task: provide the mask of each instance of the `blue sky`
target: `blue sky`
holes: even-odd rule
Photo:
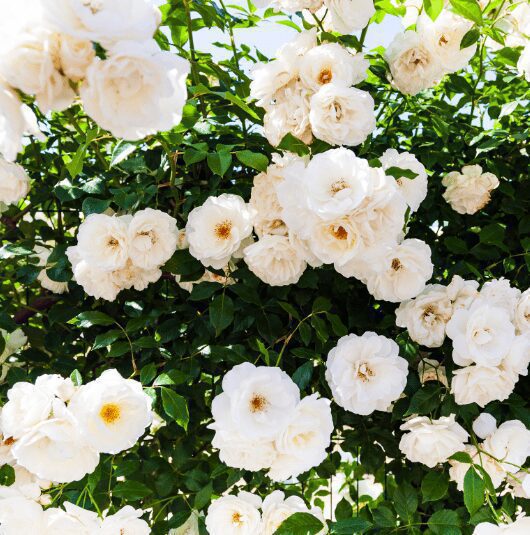
[[[296,33],[295,29],[276,23],[272,18],[261,22],[259,28],[243,29],[235,29],[235,38],[238,43],[244,43],[252,48],[256,48],[269,57],[274,57],[277,49],[283,44],[293,39]],[[397,33],[403,30],[400,21],[397,17],[387,16],[380,25],[372,24],[369,29],[365,43],[368,49],[381,45],[386,47]],[[231,55],[228,51],[216,47],[211,43],[218,42],[229,43],[229,35],[217,29],[209,29],[205,28],[194,34],[195,45],[197,49],[211,52],[215,60],[225,59]],[[227,0],[227,5],[246,5],[246,0]]]

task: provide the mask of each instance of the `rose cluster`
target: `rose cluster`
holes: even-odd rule
[[[404,94],[414,95],[437,84],[442,77],[449,73],[453,73],[466,67],[476,51],[476,44],[461,48],[462,39],[471,28],[474,23],[444,8],[434,22],[424,11],[418,18],[416,25],[416,30],[408,30],[396,36],[385,52],[385,58],[389,66],[393,85]]]
[[[10,162],[3,158],[1,154],[1,146],[0,148],[0,214],[6,210],[8,206],[16,204],[27,195],[30,189],[30,179],[23,167],[18,164]]]
[[[283,481],[297,476],[321,463],[327,456],[326,449],[329,445],[333,424],[329,400],[314,394],[300,399],[300,389],[285,372],[276,367],[257,367],[247,362],[236,366],[225,375],[222,382],[223,392],[212,400],[212,413],[214,421],[209,427],[216,432],[211,445],[218,450],[221,461],[232,467],[253,471],[268,469],[268,476],[275,481]]]
[[[506,279],[491,280],[478,289],[479,285],[476,281],[466,281],[456,275],[448,286],[437,284],[428,285],[423,292],[414,299],[401,303],[396,312],[396,324],[407,329],[412,340],[431,348],[441,347],[447,335],[452,341],[453,348],[452,355],[454,363],[461,367],[453,372],[451,390],[458,404],[476,403],[483,407],[492,400],[506,400],[515,387],[520,375],[526,375],[530,359],[530,290],[524,292],[512,287]]]
[[[176,220],[167,214],[158,210],[147,208],[132,215],[122,215],[90,214],[79,227],[76,246],[69,247],[66,253],[72,265],[75,281],[83,287],[86,293],[94,297],[113,301],[121,290],[133,287],[138,290],[144,290],[149,284],[158,280],[162,274],[160,267],[175,253],[179,236]]]
[[[2,8],[2,17],[9,21],[0,54],[0,78],[5,87],[3,96],[0,100],[0,114],[11,118],[11,127],[18,137],[27,129],[19,102],[12,88],[34,97],[42,112],[61,111],[69,107],[79,94],[86,112],[99,125],[118,137],[136,140],[157,132],[168,130],[180,122],[183,106],[187,98],[186,79],[189,72],[189,63],[171,52],[161,50],[153,37],[161,21],[161,12],[148,0],[119,0],[111,2],[68,0],[22,0]],[[16,143],[0,140],[0,150],[8,159],[13,159],[20,148]]]
[[[110,535],[121,534],[148,535],[151,531],[147,523],[140,518],[143,514],[143,510],[137,510],[130,506],[126,506],[114,513],[101,518],[94,512],[83,509],[69,502],[63,503],[63,508],[51,507],[45,510],[39,504],[12,491],[10,487],[1,487],[0,492],[0,520],[3,535],[19,535],[23,533],[33,533],[45,535],[56,534],[81,535]]]
[[[252,70],[251,97],[257,101],[257,105],[265,109],[264,126],[264,135],[273,146],[277,146],[288,133],[308,144],[312,143],[314,137],[334,145],[359,145],[374,131],[376,124],[373,99],[368,92],[351,87],[365,80],[369,63],[361,53],[354,54],[338,43],[326,43],[318,44],[316,30],[302,32],[293,42],[284,45],[278,52],[276,59],[270,62],[257,64]]]
[[[8,392],[8,401],[2,408],[0,416],[0,427],[4,439],[3,446],[9,448],[9,452],[4,451],[4,456],[9,456],[13,464],[23,468],[39,479],[59,483],[75,481],[94,471],[99,462],[100,453],[115,454],[133,447],[152,421],[151,398],[146,395],[138,382],[125,379],[114,369],[105,371],[98,379],[81,386],[75,386],[71,379],[65,379],[57,375],[41,375],[34,384],[24,382],[16,383]]]
[[[262,500],[259,496],[248,492],[242,491],[235,495],[226,495],[219,498],[210,505],[205,520],[207,530],[210,535],[225,535],[238,533],[240,535],[273,535],[283,522],[293,514],[302,512],[309,513],[323,522],[323,529],[316,535],[322,535],[326,533],[325,522],[320,508],[316,507],[309,509],[302,498],[293,495],[286,498],[282,491],[276,490]]]

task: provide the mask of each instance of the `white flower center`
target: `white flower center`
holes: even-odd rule
[[[102,8],[102,4],[101,0],[83,0],[83,5],[88,8],[91,12],[93,14],[95,14],[99,12]]]
[[[108,403],[103,405],[101,409],[99,414],[101,419],[103,420],[105,424],[110,425],[115,424],[121,417],[121,409],[119,405],[114,403]]]
[[[240,512],[235,511],[237,512],[233,512],[231,519],[232,523],[239,527],[240,526],[243,524],[243,518]]]
[[[473,330],[472,337],[475,343],[479,345],[484,345],[490,342],[493,338],[493,334],[489,328],[481,328]]]
[[[362,362],[357,365],[355,372],[356,377],[358,378],[364,383],[368,382],[372,376],[373,377],[375,375],[373,371],[368,365],[366,362]]]
[[[330,193],[333,195],[349,187],[347,182],[343,179],[339,179],[332,183],[330,187]]]
[[[324,67],[320,72],[318,76],[318,82],[322,85],[324,85],[331,82],[333,77],[332,69],[328,67]]]
[[[342,226],[338,225],[330,225],[329,230],[330,234],[336,239],[342,241],[346,240],[348,237],[348,233],[346,229]]]
[[[265,411],[270,402],[261,394],[254,394],[251,398],[249,402],[250,411],[253,413],[256,413]]]
[[[391,264],[391,268],[396,272],[404,268],[401,262],[398,258],[393,258]]]

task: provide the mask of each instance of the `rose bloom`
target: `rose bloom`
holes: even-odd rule
[[[251,235],[253,211],[240,196],[231,194],[222,194],[218,197],[210,196],[202,206],[194,208],[189,214],[186,226],[186,234],[189,244],[189,253],[207,267],[211,266],[215,269],[221,269],[226,266],[233,254],[237,252],[241,245],[243,240]]]
[[[400,429],[407,432],[402,436],[398,447],[409,461],[422,463],[433,469],[438,463],[442,463],[455,453],[464,450],[465,442],[470,435],[455,421],[455,415],[453,414],[448,417],[442,417],[437,420],[432,420],[424,416],[414,417],[403,424]]]
[[[371,133],[375,130],[376,124],[373,99],[368,92],[354,88],[340,86],[332,82],[322,86],[320,90],[311,97],[309,119],[314,136],[333,145],[344,145],[355,146],[364,142]]]
[[[510,281],[504,278],[490,280],[484,284],[479,293],[480,299],[485,301],[489,304],[500,307],[503,307],[508,313],[511,320],[513,320],[517,303],[521,295],[521,291],[518,289],[511,286]]]
[[[60,483],[64,483],[81,480],[86,474],[93,473],[99,462],[99,454],[85,442],[79,430],[77,421],[63,403],[56,399],[53,403],[50,418],[36,425],[13,445],[12,452],[14,457],[19,465],[41,478]]]
[[[189,517],[186,522],[177,528],[174,528],[169,531],[168,535],[200,535],[198,519],[199,519],[199,515],[196,511],[192,511]]]
[[[167,214],[158,210],[148,208],[135,213],[128,227],[129,245],[129,256],[135,266],[145,269],[151,269],[156,268],[168,261],[177,249],[177,223],[175,219]]]
[[[528,289],[522,293],[516,305],[515,311],[515,315],[514,320],[516,328],[519,333],[530,333],[530,289]]]
[[[472,535],[526,535],[526,533],[530,532],[530,517],[522,516],[509,524],[504,524],[496,525],[488,522],[484,522],[476,525]]]
[[[313,137],[310,121],[310,104],[311,92],[307,89],[303,87],[299,81],[294,81],[274,94],[274,102],[266,108],[266,113],[264,117],[264,134],[271,145],[275,146],[279,145],[284,136],[290,133],[295,137],[307,144],[311,144]]]
[[[364,58],[363,54],[352,54],[345,48],[337,43],[327,43],[314,47],[301,57],[299,69],[299,74],[302,84],[309,89],[316,92],[323,86],[332,82],[337,86],[348,87],[358,84],[366,78],[366,73],[369,67],[369,61]]]
[[[85,80],[79,89],[86,113],[103,128],[109,130],[114,136],[134,140],[138,140],[161,131],[169,130],[181,122],[182,110],[187,98],[186,81],[190,68],[189,62],[170,52],[160,50],[155,42],[144,42],[122,41],[111,47],[107,52],[107,57],[103,60],[96,58],[87,71]]]
[[[146,429],[151,425],[153,416],[151,408],[152,400],[143,390],[139,382],[123,378],[115,369],[110,369],[103,372],[99,378],[87,384],[81,386],[70,401],[69,408],[78,423],[80,432],[91,447],[102,453],[116,454],[135,445]]]
[[[497,423],[495,417],[487,412],[482,412],[474,421],[472,427],[474,432],[479,438],[484,439],[493,433],[497,428]]]
[[[441,365],[437,360],[424,358],[418,363],[418,373],[420,381],[423,384],[430,381],[438,381],[447,387],[449,386],[448,384],[447,375],[445,367]]]
[[[262,281],[272,286],[283,286],[297,283],[304,272],[307,265],[297,248],[293,245],[287,236],[265,235],[256,242],[244,249],[244,259],[250,270]]]
[[[476,365],[462,368],[454,371],[451,383],[451,392],[455,398],[455,402],[460,405],[465,405],[471,403],[476,403],[480,406],[483,407],[493,400],[503,401],[509,397],[513,390],[518,379],[518,375],[512,370],[501,366],[495,367]]]
[[[412,212],[417,211],[420,205],[427,195],[427,188],[428,184],[427,175],[425,168],[417,159],[414,155],[408,152],[404,152],[400,153],[394,149],[387,149],[379,159],[384,170],[394,167],[412,171],[418,175],[413,179],[403,177],[396,179],[398,187]]]
[[[309,513],[319,519],[323,524],[323,529],[316,535],[324,535],[328,530],[324,527],[325,521],[320,508],[316,507],[309,509],[302,498],[293,495],[286,498],[284,492],[277,489],[264,498],[262,508],[263,512],[262,521],[262,535],[273,535],[284,521],[293,514],[300,512]]]
[[[37,278],[43,288],[47,289],[56,294],[62,294],[68,290],[68,282],[60,282],[50,279],[46,271],[47,261],[51,252],[48,248],[36,245],[35,250],[39,259],[38,266],[43,268],[40,272]]]
[[[447,287],[447,294],[453,305],[453,309],[468,309],[479,294],[478,290],[479,284],[477,281],[465,280],[461,277],[457,275],[454,275],[450,283]]]
[[[346,35],[363,29],[375,13],[375,9],[373,0],[324,0],[324,6],[316,13],[320,20],[325,15],[323,22],[324,28],[328,31],[334,31]]]
[[[111,271],[104,271],[95,267],[83,260],[79,259],[76,252],[77,247],[69,247],[67,250],[67,255],[72,265],[73,275],[75,280],[83,289],[87,294],[97,299],[101,298],[110,301],[114,301],[119,293],[122,289],[118,282]]]
[[[151,531],[147,522],[140,518],[144,513],[144,511],[129,506],[125,506],[116,513],[103,519],[99,533],[103,535],[129,534],[134,535],[149,535]]]
[[[280,11],[284,11],[289,13],[293,13],[301,11],[305,9],[312,11],[317,11],[321,6],[324,0],[272,0],[271,6],[275,8]]]
[[[23,496],[9,487],[2,487],[0,490],[0,522],[3,535],[19,535],[22,533],[36,533],[39,535],[45,535],[42,529],[44,521],[42,507],[34,501]]]
[[[417,239],[406,239],[401,244],[394,246],[384,246],[375,251],[371,259],[373,263],[371,272],[367,278],[367,289],[377,299],[381,299],[392,302],[398,302],[415,297],[424,289],[433,272],[433,265],[431,261],[431,248],[424,242]]]
[[[461,214],[474,214],[486,206],[490,200],[491,192],[499,186],[499,180],[494,174],[489,172],[483,173],[480,165],[469,165],[463,167],[461,172],[455,171],[448,174],[443,178],[442,183],[446,188],[443,197],[451,206],[455,211]]]
[[[62,533],[76,535],[88,535],[91,533],[100,533],[101,522],[97,514],[94,512],[83,509],[71,503],[67,502],[63,504],[64,509],[54,508],[47,509],[44,513],[44,524],[49,533]]]
[[[85,76],[88,68],[94,59],[96,54],[92,42],[85,39],[80,39],[64,34],[55,34],[57,52],[62,72],[71,80],[75,82],[81,81]]]
[[[483,449],[500,461],[504,469],[508,472],[514,473],[518,471],[520,466],[524,464],[530,453],[530,432],[522,422],[518,420],[511,420],[503,423],[492,433],[486,438],[483,444]]]
[[[447,324],[446,329],[447,335],[453,340],[453,359],[456,364],[464,366],[474,363],[485,366],[498,366],[507,353],[515,337],[515,329],[506,310],[500,307],[491,305],[480,299],[475,301],[469,309],[457,309]]]
[[[469,454],[475,464],[481,465],[490,477],[494,488],[498,488],[506,478],[506,473],[500,464],[486,454],[479,452],[474,445],[466,445],[464,451]],[[450,459],[449,462],[450,465],[449,472],[450,479],[457,483],[457,489],[463,492],[464,490],[464,478],[471,465],[468,463],[464,463]]]
[[[242,491],[237,496],[231,495],[225,495],[212,502],[208,509],[205,521],[207,531],[211,535],[226,535],[230,534],[245,535],[255,535],[261,532],[261,516],[259,510],[261,503],[261,498],[253,494]]]
[[[79,38],[102,43],[106,47],[114,42],[131,40],[142,41],[152,38],[161,20],[160,10],[149,0],[40,0],[43,6],[43,11],[48,23],[53,27],[62,32]]]
[[[471,59],[475,54],[477,47],[476,43],[464,48],[460,48],[460,44],[464,36],[473,26],[472,22],[448,10],[443,9],[434,22],[424,11],[419,17],[417,23],[417,31],[421,39],[428,43],[428,45],[435,55],[443,70],[448,73],[452,73],[464,68],[468,65]]]
[[[442,75],[441,65],[436,54],[422,36],[413,31],[409,30],[397,35],[385,51],[385,58],[389,65],[393,84],[404,94],[414,95],[425,89],[433,86]]]
[[[268,476],[275,481],[285,481],[321,464],[327,457],[326,449],[329,447],[333,430],[333,423],[329,399],[319,398],[317,393],[304,398],[297,406],[290,421],[275,440],[275,444],[278,455],[273,462]]]
[[[272,441],[291,419],[300,398],[299,388],[286,373],[276,367],[258,366],[245,362],[234,367],[225,375],[222,382],[223,392],[215,397],[212,402],[212,413],[215,421],[211,428],[228,432],[234,430],[248,440],[266,439]]]
[[[408,368],[407,361],[399,356],[399,348],[394,341],[371,332],[366,332],[361,336],[351,334],[340,338],[336,347],[329,352],[326,364],[326,378],[337,404],[346,409],[357,414],[366,415],[370,414],[377,410],[386,411],[393,401],[397,400],[403,391],[407,382]]]
[[[27,195],[30,189],[30,179],[23,167],[18,164],[9,162],[0,156],[0,202],[7,204],[16,204]]]
[[[396,325],[407,329],[412,340],[427,347],[440,347],[443,343],[446,333],[446,326],[452,315],[453,311],[453,306],[447,294],[446,287],[437,284],[429,285],[414,299],[402,302],[396,311]]]
[[[520,56],[517,64],[517,68],[520,74],[525,77],[526,81],[530,82],[530,44],[527,44],[523,50]]]

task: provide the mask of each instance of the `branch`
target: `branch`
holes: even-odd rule
[[[48,295],[39,297],[30,304],[15,312],[14,316],[14,320],[16,324],[22,324],[28,322],[29,319],[38,313],[47,310],[53,306],[59,299],[59,297],[54,295]]]

